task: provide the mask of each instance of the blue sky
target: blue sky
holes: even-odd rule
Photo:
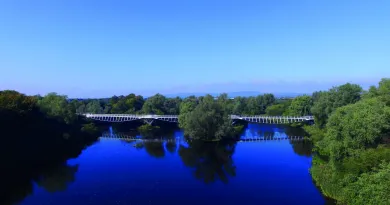
[[[0,0],[0,89],[14,89],[27,94],[43,94],[53,91],[73,97],[98,97],[125,94],[132,92],[148,95],[157,93],[257,91],[264,92],[309,92],[348,82],[360,83],[365,85],[376,84],[381,77],[390,77],[390,1],[386,0],[318,0],[314,1],[310,0],[229,0],[163,0],[122,1],[74,0]]]

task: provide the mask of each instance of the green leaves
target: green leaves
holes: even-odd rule
[[[332,150],[331,152],[331,159],[336,160],[351,155],[355,149],[363,149],[377,146],[383,135],[387,133],[390,127],[389,125],[390,121],[390,108],[385,106],[386,105],[377,98],[364,100],[357,103],[338,108],[330,117],[327,126],[327,131],[325,139],[327,143],[324,149]]]
[[[383,162],[378,168],[371,172],[364,173],[358,178],[356,182],[349,184],[344,190],[345,195],[344,195],[342,200],[349,204],[360,205],[385,205],[390,204],[390,199],[389,195],[390,191],[390,163]]]
[[[68,101],[67,96],[63,95],[59,95],[55,93],[50,93],[38,100],[38,105],[41,111],[45,114],[50,118],[54,118],[60,121],[63,121],[68,124],[72,123],[77,117],[76,115],[76,111],[72,106],[68,104]]]
[[[185,136],[186,135],[194,138],[198,138],[208,140],[221,139],[224,137],[229,137],[233,132],[233,128],[229,113],[225,106],[227,105],[220,102],[225,99],[214,100],[214,99],[211,95],[207,95],[199,100],[197,105],[195,101],[191,100],[184,101],[181,106],[181,112],[179,116],[179,123],[180,127],[184,129]]]
[[[311,114],[311,112],[310,110],[312,106],[312,99],[310,96],[304,95],[303,96],[299,96],[293,99],[290,106],[289,105],[287,112],[286,110],[286,115],[293,116],[306,116]]]
[[[314,103],[311,112],[314,116],[316,125],[320,127],[324,127],[330,114],[338,108],[346,105],[355,103],[360,100],[362,92],[362,88],[358,85],[348,83],[337,87],[333,87],[333,88],[326,92],[319,92],[313,93],[312,98]]]
[[[24,95],[15,91],[7,90],[3,91],[0,91],[0,112],[3,111],[9,111],[14,112],[20,114],[27,114],[37,109],[36,104],[36,98]]]

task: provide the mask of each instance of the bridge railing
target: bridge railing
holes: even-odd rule
[[[164,118],[168,118],[173,117],[177,118],[179,116],[177,115],[159,115],[141,114],[103,114],[85,113],[78,113],[78,115],[88,116],[92,116],[109,117],[137,117],[142,118],[147,117]]]

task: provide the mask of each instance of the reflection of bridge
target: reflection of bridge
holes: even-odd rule
[[[111,122],[124,122],[138,120],[144,120],[145,123],[152,124],[154,120],[158,120],[170,122],[178,122],[178,115],[145,115],[123,114],[93,114],[88,113],[84,114],[80,114],[88,118],[95,120]],[[311,116],[301,116],[297,117],[289,116],[247,116],[231,115],[231,120],[232,118],[233,123],[237,120],[241,120],[249,122],[261,123],[276,124],[287,124],[296,122],[300,122],[313,121],[315,117]]]
[[[103,133],[100,137],[100,138],[111,139],[119,139],[128,141],[132,141],[153,142],[186,142],[191,141],[197,139],[193,139],[189,138],[187,139],[183,137],[167,138],[162,138],[164,137],[158,138],[141,138],[134,136],[123,134],[117,134]],[[280,141],[284,140],[299,141],[304,140],[304,137],[300,136],[287,136],[284,135],[280,136],[269,136],[253,137],[247,138],[247,137],[236,140],[239,142],[246,142],[265,141]]]

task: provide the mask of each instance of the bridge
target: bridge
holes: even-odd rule
[[[124,114],[96,114],[87,113],[83,114],[79,114],[87,118],[100,121],[113,122],[125,122],[137,120],[142,120],[146,123],[151,125],[155,121],[153,120],[158,120],[177,123],[178,121],[178,115],[146,115]],[[288,124],[298,122],[306,122],[315,120],[313,116],[261,116],[263,115],[257,116],[249,116],[231,115],[230,117],[234,124],[237,120],[241,120],[249,122],[268,124]]]

